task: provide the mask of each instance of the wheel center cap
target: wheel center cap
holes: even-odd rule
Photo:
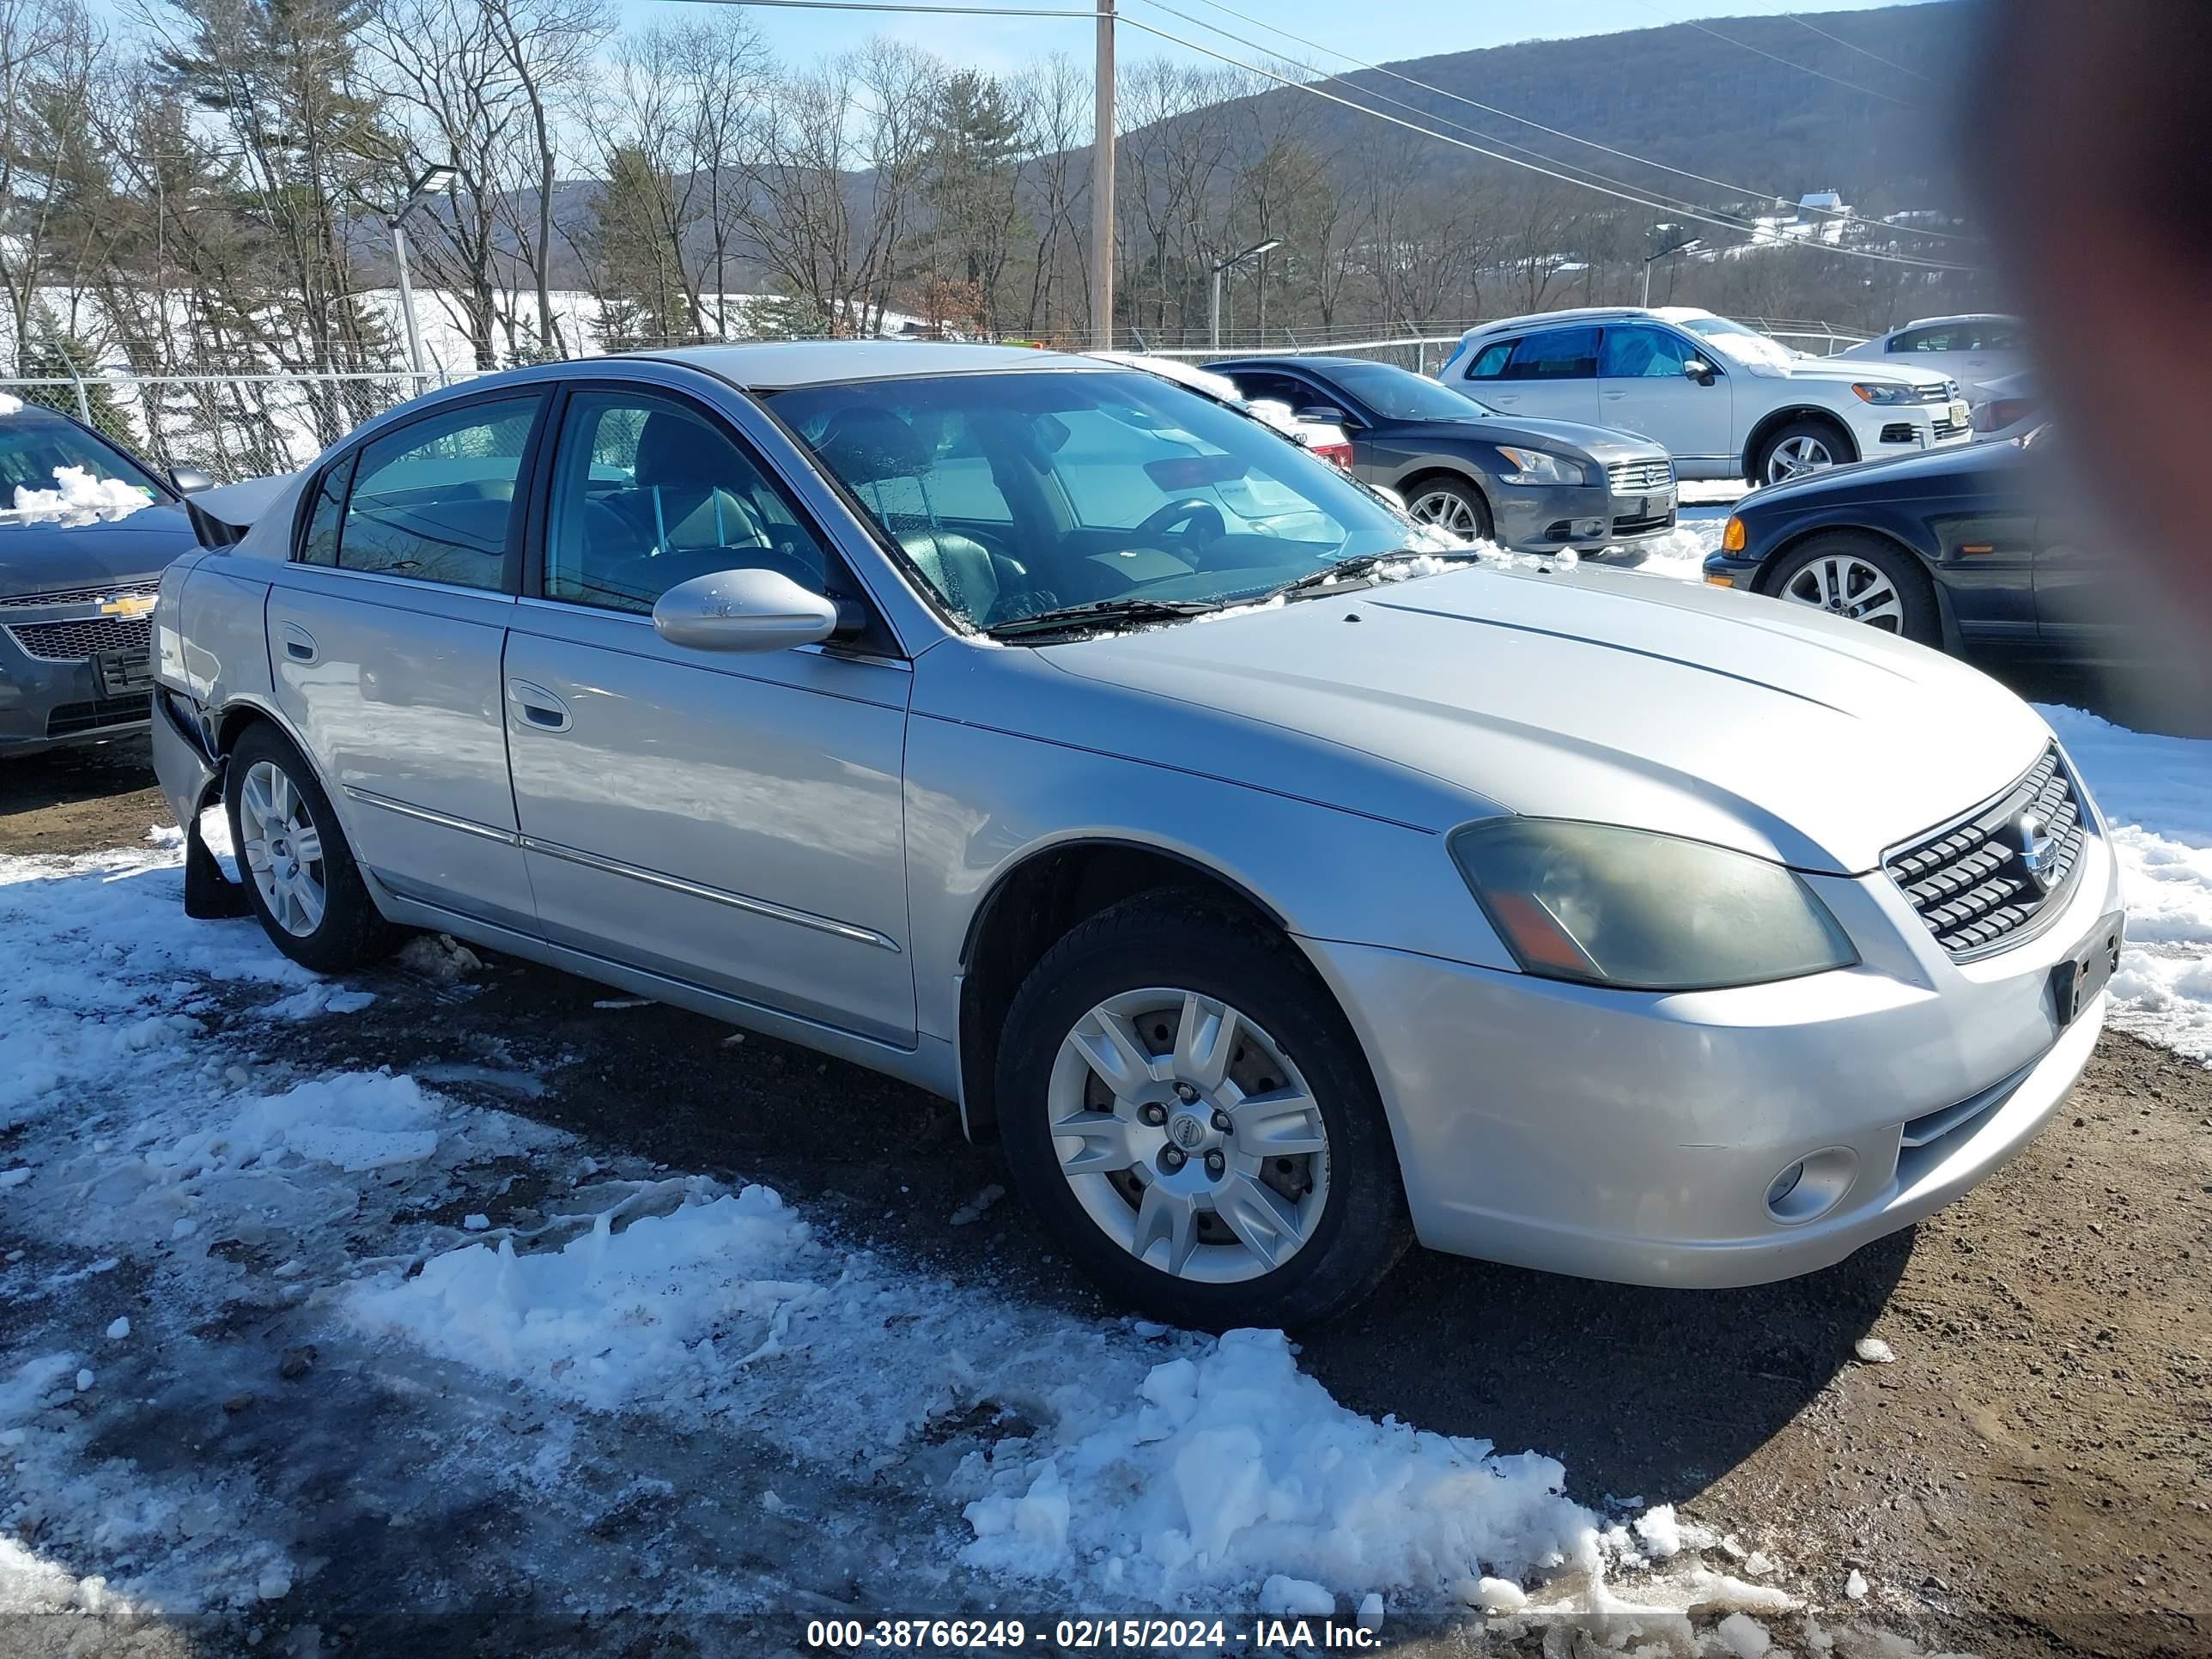
[[[1183,1112],[1173,1115],[1167,1126],[1168,1136],[1171,1142],[1185,1152],[1195,1152],[1206,1142],[1209,1131],[1209,1126],[1206,1120],[1193,1113]]]

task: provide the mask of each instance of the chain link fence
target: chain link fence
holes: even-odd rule
[[[422,392],[467,376],[444,373],[295,371],[282,372],[0,379],[0,392],[73,416],[161,470],[197,468],[221,483],[297,470],[356,425]]]

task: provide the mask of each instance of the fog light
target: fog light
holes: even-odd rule
[[[1573,533],[1578,538],[1586,538],[1601,536],[1607,528],[1605,520],[1594,518],[1573,521]]]
[[[1857,1155],[1848,1147],[1831,1147],[1808,1155],[1782,1169],[1771,1181],[1765,1194],[1765,1207],[1773,1219],[1790,1225],[1810,1222],[1828,1212],[1847,1194],[1856,1176]]]

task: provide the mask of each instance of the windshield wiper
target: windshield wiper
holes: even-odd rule
[[[1439,550],[1404,547],[1382,553],[1359,555],[1308,574],[1272,591],[1268,598],[1295,599],[1313,592],[1358,581],[1387,563],[1431,556],[1440,559],[1474,559],[1481,556],[1474,549],[1452,548]]]
[[[1222,601],[1182,600],[1129,596],[1050,609],[1024,617],[1006,619],[984,630],[994,638],[1018,637],[1032,634],[1073,631],[1087,627],[1174,621],[1223,609]]]

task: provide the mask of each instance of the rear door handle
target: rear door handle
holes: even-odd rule
[[[537,729],[556,732],[570,730],[572,720],[569,709],[557,696],[535,684],[517,678],[507,681],[507,696],[524,722]]]
[[[311,665],[319,659],[319,649],[312,635],[295,623],[285,623],[281,624],[279,630],[287,658],[291,660]]]

